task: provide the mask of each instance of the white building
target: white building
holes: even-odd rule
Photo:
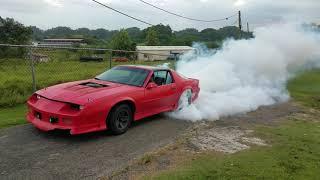
[[[138,56],[138,60],[148,61],[161,60],[174,59],[174,56],[177,55],[181,55],[190,51],[195,50],[195,49],[189,46],[138,46],[137,45],[136,50],[139,51]]]
[[[85,43],[84,39],[44,39],[43,41],[38,43],[38,46],[53,46],[66,47],[70,47],[74,45],[78,45],[81,46],[86,45],[86,41]]]

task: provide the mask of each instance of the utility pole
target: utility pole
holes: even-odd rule
[[[241,11],[238,11],[238,16],[239,28],[239,32],[240,30],[239,35],[240,40],[242,37],[242,24],[241,15]]]
[[[250,31],[249,27],[249,23],[247,21],[247,30],[248,34]]]

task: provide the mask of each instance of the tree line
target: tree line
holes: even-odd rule
[[[33,31],[32,40],[40,41],[45,38],[84,38],[88,44],[97,45],[106,45],[112,48],[112,42],[119,34],[127,33],[129,40],[138,45],[158,45],[162,46],[167,45],[185,45],[190,46],[194,42],[202,42],[206,44],[211,48],[215,48],[219,46],[220,42],[227,38],[231,38],[238,39],[240,32],[238,27],[234,26],[227,26],[219,29],[209,28],[200,31],[194,28],[188,28],[183,30],[177,31],[173,31],[169,25],[157,24],[159,25],[152,26],[145,29],[142,29],[135,27],[128,28],[120,30],[109,30],[100,28],[100,29],[91,30],[87,28],[72,29],[69,27],[57,27],[50,29],[46,30],[42,30],[36,27],[35,26],[31,27]],[[254,35],[250,32],[246,32],[242,31],[242,38],[250,38]]]
[[[92,30],[87,28],[72,29],[69,27],[57,27],[46,30],[43,30],[35,26],[25,26],[11,18],[2,18],[0,15],[0,43],[13,44],[31,44],[32,41],[41,41],[47,38],[82,38],[87,42],[88,46],[106,48],[130,50],[134,50],[137,45],[147,45],[151,46],[160,45],[158,46],[173,45],[180,46],[184,45],[191,46],[193,42],[201,42],[206,44],[210,48],[215,48],[219,47],[222,41],[227,38],[239,39],[240,32],[238,27],[234,26],[227,26],[219,29],[209,28],[200,31],[194,28],[189,28],[178,31],[173,31],[169,25],[160,24],[143,29],[134,27],[118,30],[109,30],[100,28]],[[7,51],[6,48],[1,48],[0,55],[4,56],[12,54],[19,54],[22,56],[24,52],[22,48],[17,48],[17,52]],[[241,31],[242,34],[241,38],[253,38],[253,33]]]

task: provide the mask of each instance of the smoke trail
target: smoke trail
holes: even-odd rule
[[[289,94],[286,88],[287,81],[300,71],[317,66],[320,67],[320,35],[305,29],[301,26],[290,24],[283,24],[281,25],[273,25],[269,27],[259,28],[254,32],[255,38],[248,40],[227,40],[221,49],[215,52],[209,50],[198,44],[194,46],[198,49],[197,54],[193,52],[185,55],[177,62],[177,71],[186,76],[199,79],[201,91],[198,100],[192,105],[182,110],[168,114],[175,118],[195,121],[204,119],[215,120],[223,116],[227,116],[252,111],[261,106],[271,105],[280,102],[284,102],[289,100]]]

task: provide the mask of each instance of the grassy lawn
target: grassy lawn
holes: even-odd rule
[[[17,105],[17,106],[10,108],[4,108],[0,109],[0,128],[4,128],[7,127],[21,124],[25,124],[26,123],[25,114],[27,110],[25,105]]]
[[[307,72],[302,74],[296,78],[290,81],[288,85],[288,88],[290,92],[292,97],[297,101],[302,103],[304,105],[311,107],[320,109],[320,70],[312,70],[314,71]]]
[[[214,153],[211,153],[199,156],[192,161],[188,161],[181,167],[159,174],[151,179],[315,179],[318,177],[320,164],[320,122],[310,122],[299,120],[293,120],[278,127],[263,127],[257,128],[258,134],[269,142],[273,146],[269,147],[255,147],[249,150],[240,152],[232,155],[218,155]]]
[[[53,60],[47,63],[37,63],[35,66],[35,74],[37,90],[51,85],[72,81],[90,78],[94,77],[108,69],[109,69],[109,61],[97,62],[81,62],[73,60],[59,61],[61,60]],[[0,59],[0,107],[11,107],[25,102],[26,98],[32,94],[32,80],[30,64],[23,59]],[[135,64],[150,65],[160,65],[169,61],[151,61],[147,62],[139,61]],[[131,64],[135,63],[131,61],[122,63],[118,62],[112,62],[112,66],[122,65],[127,64]]]
[[[32,81],[30,65],[26,60],[22,59],[10,58],[12,59],[0,59],[0,128],[2,128],[14,125],[26,123],[24,119],[25,109],[23,105],[28,97],[32,94]],[[47,63],[39,63],[35,65],[36,80],[37,90],[52,85],[72,81],[90,78],[94,77],[106,70],[109,69],[109,61],[97,62],[81,62],[74,60],[59,61],[57,58]],[[149,65],[154,66],[163,64],[169,61],[150,61],[146,62],[142,61],[138,61],[134,64]],[[133,64],[133,62],[126,62],[122,63],[118,62],[112,62],[112,66],[129,64]],[[175,64],[171,60],[171,65]]]

